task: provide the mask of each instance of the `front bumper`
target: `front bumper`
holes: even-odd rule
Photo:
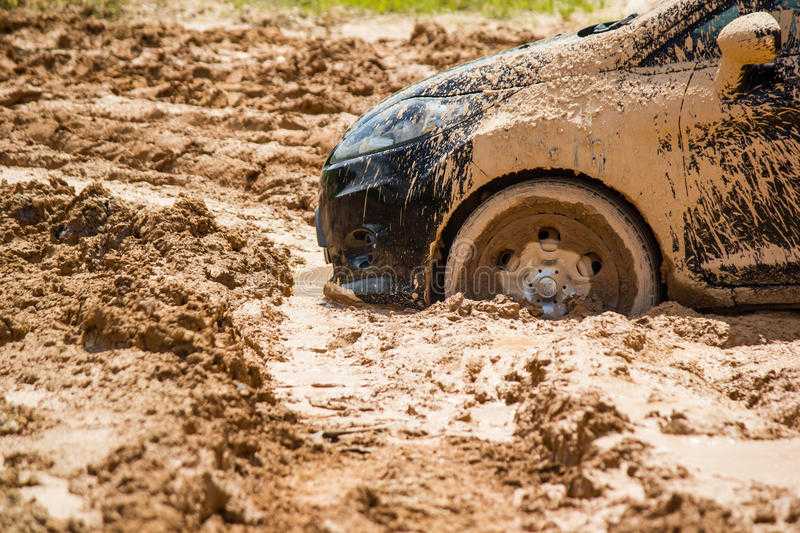
[[[323,169],[319,207],[316,218],[318,243],[325,251],[326,260],[334,266],[333,281],[351,290],[363,300],[375,303],[387,303],[418,307],[425,306],[429,296],[429,280],[433,259],[432,246],[455,194],[463,191],[472,157],[472,145],[468,140],[475,123],[468,123],[459,127],[402,147],[328,166]]]

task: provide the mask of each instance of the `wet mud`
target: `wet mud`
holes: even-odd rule
[[[458,295],[422,311],[370,306],[324,285],[331,275],[315,243],[312,221],[320,166],[344,129],[361,113],[393,91],[442,68],[529,40],[535,32],[486,22],[457,33],[433,22],[410,24],[407,36],[355,37],[354,23],[250,13],[206,29],[171,21],[101,20],[76,11],[53,14],[11,13],[0,21],[0,525],[3,531],[89,530],[482,531],[725,529],[736,531],[800,529],[800,315],[790,312],[706,316],[669,302],[641,317],[629,318],[577,305],[563,321],[545,321],[506,298],[476,303]]]

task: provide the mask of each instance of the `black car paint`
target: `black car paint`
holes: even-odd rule
[[[425,282],[425,264],[431,240],[442,220],[444,213],[440,206],[449,205],[451,188],[437,188],[438,176],[442,176],[450,165],[466,167],[472,159],[472,144],[469,139],[478,121],[473,119],[452,129],[409,145],[326,167],[323,176],[318,224],[331,261],[334,265],[334,281],[355,290],[364,300],[420,306]],[[366,246],[348,246],[348,236],[358,230],[369,231],[373,238]],[[368,269],[352,264],[366,255],[370,258]],[[458,174],[467,175],[462,169]]]

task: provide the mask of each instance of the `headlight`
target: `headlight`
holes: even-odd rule
[[[402,100],[359,120],[347,134],[335,150],[330,160],[331,164],[395,147],[427,135],[453,127],[477,114],[497,99],[497,95],[478,93],[467,95],[441,98],[429,97],[418,97]]]

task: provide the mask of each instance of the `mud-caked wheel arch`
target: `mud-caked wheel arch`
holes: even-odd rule
[[[459,293],[474,299],[484,299],[503,294],[540,308],[545,316],[556,318],[566,314],[571,301],[585,299],[603,308],[630,315],[642,314],[659,302],[658,252],[646,227],[633,210],[612,194],[593,184],[562,178],[545,178],[514,185],[490,197],[471,214],[459,231],[449,253],[445,275],[445,293],[447,297]]]

